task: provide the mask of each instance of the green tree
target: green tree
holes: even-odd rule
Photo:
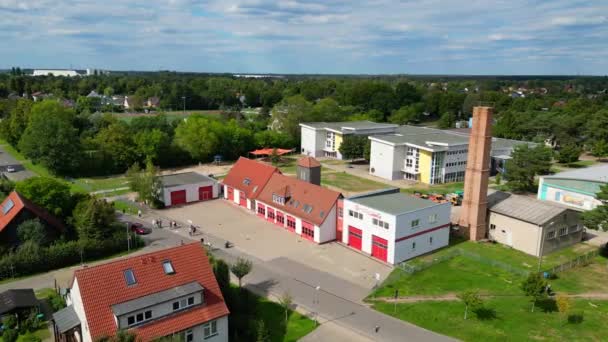
[[[364,157],[365,148],[368,139],[367,136],[361,136],[347,135],[343,137],[343,140],[338,149],[340,153],[344,159],[351,159],[351,160]]]
[[[546,298],[546,290],[547,282],[539,273],[533,272],[522,282],[521,287],[526,296],[531,297],[532,305],[531,312],[534,312],[535,304],[540,300]]]
[[[285,314],[285,326],[287,326],[289,318],[289,314],[292,308],[293,302],[293,298],[289,292],[284,292],[278,299],[279,303],[283,309]]]
[[[275,148],[273,147],[282,148],[290,148],[295,147],[295,143],[292,137],[284,133],[270,130],[263,130],[265,131],[255,132],[254,137],[255,146],[259,148]]]
[[[415,123],[420,121],[422,114],[424,110],[424,105],[421,103],[411,105],[402,107],[398,110],[393,112],[391,116],[389,117],[389,121],[392,123],[401,125],[411,123]]]
[[[213,270],[219,286],[224,294],[230,287],[230,269],[227,263],[220,259],[217,259],[213,264]]]
[[[21,242],[32,241],[40,245],[46,245],[48,242],[48,236],[46,227],[42,224],[38,218],[30,220],[27,220],[18,225],[17,230],[17,234]]]
[[[239,284],[239,288],[241,288],[241,284],[242,278],[243,278],[251,272],[253,265],[251,261],[243,258],[239,257],[236,262],[232,266],[231,264],[230,270],[238,279]]]
[[[456,117],[453,112],[449,111],[443,113],[438,122],[438,127],[444,129],[450,128],[454,127],[456,121]]]
[[[458,298],[463,302],[465,306],[464,318],[466,321],[468,314],[469,308],[475,310],[483,306],[483,302],[477,290],[468,290],[458,295]]]
[[[270,336],[267,328],[263,319],[261,319],[257,321],[256,334],[256,342],[270,342]]]
[[[160,170],[150,162],[148,162],[145,170],[142,170],[137,163],[136,163],[127,170],[126,176],[128,180],[129,186],[133,191],[137,192],[139,200],[149,204],[153,204],[158,200],[157,196],[160,191],[161,187],[159,175],[160,175]]]
[[[136,159],[136,150],[129,128],[126,123],[119,121],[101,129],[94,139],[95,143],[98,147],[103,156],[105,163],[112,172],[118,172],[126,170]]]
[[[606,140],[598,140],[593,144],[591,153],[599,159],[601,159],[607,156],[608,156],[608,144]]]
[[[284,99],[279,103],[273,107],[271,117],[272,115],[273,120],[271,124],[272,129],[285,133],[297,139],[300,139],[300,123],[305,122],[312,121],[312,104],[309,102],[301,95],[296,95]]]
[[[588,229],[604,231],[608,231],[608,184],[600,186],[600,190],[595,197],[602,203],[592,210],[586,211],[581,214],[581,220],[584,226]]]
[[[535,191],[535,176],[549,173],[552,157],[552,151],[541,145],[531,148],[526,144],[522,144],[515,147],[511,155],[511,159],[506,162],[506,172],[507,184],[513,191]]]
[[[277,165],[280,160],[280,157],[277,151],[277,148],[273,148],[270,157],[270,159],[273,165]]]
[[[100,199],[93,197],[79,201],[74,210],[71,222],[76,229],[80,240],[90,240],[101,241],[110,238],[116,230],[115,227],[116,219],[114,206],[104,199]]]
[[[220,143],[220,139],[217,135],[211,128],[211,124],[210,120],[199,116],[190,116],[186,121],[179,124],[175,131],[175,140],[177,145],[189,153],[191,157],[198,161],[208,161],[217,151]]]
[[[133,140],[135,144],[135,149],[138,157],[146,162],[157,162],[160,154],[168,149],[170,144],[170,138],[168,134],[156,128],[155,129],[142,131],[135,134]]]
[[[320,121],[331,122],[340,121],[344,119],[342,110],[338,102],[331,98],[324,98],[315,103],[312,109],[311,118],[312,121]]]
[[[74,113],[70,110],[62,106],[58,101],[47,100],[35,104],[32,108],[29,123],[19,142],[19,148],[27,157],[31,158],[33,162],[42,164],[52,172],[58,174],[63,174],[76,173],[81,152],[80,141],[77,130],[73,126]]]
[[[574,144],[567,144],[569,145],[562,146],[557,154],[557,158],[558,162],[566,164],[571,163],[577,162],[582,151],[582,149]]]
[[[44,208],[50,213],[61,218],[67,217],[71,212],[74,206],[73,199],[68,185],[53,178],[45,177],[34,177],[16,183],[15,187],[15,191],[36,204]]]
[[[570,298],[566,295],[562,294],[558,294],[556,297],[556,305],[560,314],[565,317],[567,316],[570,310],[571,306],[571,302]]]
[[[3,119],[0,123],[0,134],[11,146],[17,146],[19,141],[20,140],[28,125],[33,102],[26,99],[20,99],[12,106],[7,118]]]

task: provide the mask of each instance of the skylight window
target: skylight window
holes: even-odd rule
[[[305,204],[302,209],[303,211],[307,213],[311,213],[313,209],[313,207],[311,205]]]
[[[14,206],[14,202],[9,197],[6,202],[2,209],[3,210],[3,214],[6,215]]]
[[[128,269],[124,271],[124,275],[127,285],[130,286],[137,284],[137,282],[134,273],[132,269]]]
[[[248,178],[244,178],[243,180],[243,184],[248,186],[249,185],[251,184],[251,180]]]
[[[325,214],[325,212],[323,211],[320,212],[320,217],[323,218]]]
[[[168,275],[176,273],[175,272],[175,271],[170,260],[165,260],[167,261],[163,261],[163,269],[165,273],[166,274]]]

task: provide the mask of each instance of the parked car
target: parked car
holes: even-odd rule
[[[7,166],[6,168],[6,172],[11,173],[16,172],[16,170],[14,166]]]
[[[144,235],[148,234],[152,232],[152,229],[147,227],[143,226],[143,224],[135,222],[131,222],[133,223],[129,223],[129,227],[132,232],[138,235]]]

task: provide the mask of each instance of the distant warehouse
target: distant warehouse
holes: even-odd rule
[[[540,178],[537,199],[563,204],[581,210],[591,210],[601,204],[596,195],[600,190],[600,186],[608,184],[608,165],[601,165],[586,168],[563,172],[548,176],[544,176]]]

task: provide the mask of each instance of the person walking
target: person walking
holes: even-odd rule
[[[138,209],[138,210],[137,214],[140,219],[142,217],[142,213],[141,209]]]

